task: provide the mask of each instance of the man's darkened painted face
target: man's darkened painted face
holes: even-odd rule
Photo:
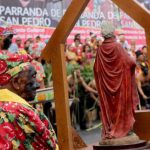
[[[29,101],[34,100],[34,99],[36,95],[36,91],[40,86],[38,82],[36,80],[36,72],[34,67],[32,66],[31,65],[28,71],[27,81],[25,87],[24,93],[26,94],[26,100]]]

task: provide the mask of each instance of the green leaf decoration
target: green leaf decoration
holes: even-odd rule
[[[8,114],[8,119],[11,123],[12,122],[15,120],[15,115],[13,114],[8,113],[7,116]]]

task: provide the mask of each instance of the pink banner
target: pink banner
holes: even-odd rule
[[[24,41],[29,38],[34,38],[39,35],[42,39],[44,41],[50,38],[55,29],[56,28],[47,27],[43,27],[27,26],[15,25],[13,26],[17,33],[17,34],[14,39],[19,36],[20,37],[24,40],[22,41]],[[146,44],[145,41],[145,35],[144,30],[140,29],[132,28],[123,28],[125,35],[126,38],[129,43],[129,45],[131,40],[135,40],[137,45],[139,48]],[[74,27],[74,28],[68,37],[67,42],[69,45],[72,41],[73,43],[74,35],[78,33],[82,34],[81,35],[81,39],[84,41],[88,36],[89,38],[89,33],[92,32],[98,36],[96,37],[100,37],[100,29],[96,28],[86,27]]]
[[[0,0],[0,18],[4,20],[8,23],[13,25],[17,33],[16,37],[18,36],[25,40],[28,38],[34,38],[39,35],[42,39],[44,41],[50,38],[55,28],[58,24],[70,3],[71,3],[71,0],[15,0]],[[143,29],[132,19],[122,11],[110,0],[91,0],[78,20],[73,30],[69,36],[67,41],[68,43],[72,42],[73,38],[76,33],[80,33],[83,41],[88,37],[90,32],[95,33],[99,38],[100,34],[100,27],[103,20],[109,20],[114,23],[117,29],[124,29],[125,34],[129,44],[131,40],[136,40],[136,44],[140,47],[140,46],[145,45],[145,37]],[[148,0],[138,0],[144,7],[148,8],[149,5]]]

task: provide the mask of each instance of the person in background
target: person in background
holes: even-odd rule
[[[5,37],[7,38],[5,39],[10,41],[10,45],[8,49],[9,52],[12,53],[18,53],[19,49],[18,45],[16,44],[18,43],[14,43],[12,42],[14,35],[14,33],[9,34],[7,37]],[[18,40],[17,42],[19,43]]]
[[[83,57],[86,59],[92,59],[93,56],[91,48],[89,44],[85,44],[83,47]]]
[[[128,51],[129,49],[129,45],[125,37],[125,35],[123,31],[124,30],[120,30],[116,32],[119,32],[117,34],[118,38],[118,42],[122,45],[122,47]]]
[[[78,39],[80,42],[80,44],[82,44],[81,41],[81,35],[82,34],[79,33],[75,34],[74,39]]]
[[[35,59],[35,57],[32,58],[34,58],[31,62],[31,63],[35,68],[37,72],[36,77],[37,82],[40,84],[40,89],[45,88],[44,80],[45,76],[44,68],[43,68],[42,64]]]
[[[92,33],[90,36],[91,41],[90,42],[91,49],[94,51],[97,50],[97,38],[96,34]]]
[[[24,43],[24,51],[25,49],[27,53],[29,53],[30,41],[28,40],[27,39]]]
[[[136,60],[136,53],[135,55],[136,51],[136,41],[135,40],[131,40],[130,45],[130,49],[128,51],[129,55],[135,60]]]
[[[91,41],[90,37],[89,37],[85,38],[84,46],[85,45],[87,44],[90,45]]]
[[[12,57],[1,55],[0,56],[0,112],[0,149],[10,150],[11,149],[23,149],[34,150],[38,149],[53,150],[57,150],[58,148],[56,136],[54,131],[50,123],[46,117],[42,112],[37,112],[28,102],[34,99],[36,93],[36,89],[38,89],[39,85],[36,81],[36,71],[30,63],[25,61],[21,55],[13,55]]]
[[[136,77],[137,85],[139,93],[141,104],[142,108],[150,109],[150,98],[149,100],[150,94],[150,72],[147,64],[143,62],[144,63],[139,64],[141,65],[141,71]]]
[[[29,53],[31,56],[35,55],[39,57],[40,57],[41,54],[43,49],[44,49],[44,48],[46,44],[43,42],[41,40],[40,36],[37,36],[34,43],[31,44],[29,48]]]
[[[22,43],[22,41],[20,37],[17,37],[15,41],[19,49],[22,49],[23,48]]]
[[[147,50],[147,46],[143,46],[142,48],[142,52],[144,56],[144,59],[147,63],[148,61],[148,55]]]
[[[80,63],[82,58],[82,44],[80,43],[80,39],[79,38],[75,38],[73,43],[71,45],[72,50],[75,54],[76,52],[77,58],[77,62]]]
[[[97,47],[101,46],[104,40],[102,37],[97,37]]]
[[[86,102],[87,110],[87,127],[89,128],[93,126],[93,122],[99,117],[97,115],[99,111],[99,104],[98,95],[93,93],[94,92],[91,92],[87,95],[89,95],[86,100],[87,104]],[[95,81],[94,79],[92,80],[88,83],[88,86],[95,90],[97,90]]]
[[[141,74],[142,69],[141,71],[141,64],[145,62],[144,60],[144,56],[141,50],[138,50],[135,52],[136,56],[136,68],[135,73],[136,77],[140,72]]]
[[[1,42],[0,47],[1,45],[1,53],[16,53],[18,52],[18,48],[16,44],[12,43],[12,39],[15,34],[16,34],[13,28],[11,27],[13,26],[11,26],[4,21],[0,19],[0,30]]]
[[[72,64],[76,64],[78,62],[76,62],[78,58],[77,57],[76,52],[74,52],[74,47],[70,46],[72,45],[67,45],[66,50],[66,58],[67,62]]]
[[[33,44],[35,45],[31,45],[30,50],[31,53],[32,51],[31,55],[33,59],[31,62],[31,63],[35,68],[37,72],[36,77],[37,81],[40,85],[40,88],[45,88],[44,80],[45,76],[44,68],[43,67],[40,60],[40,56],[39,49],[40,49],[37,44]]]
[[[78,117],[79,121],[80,129],[82,129],[83,130],[88,128],[87,124],[86,124],[87,122],[85,117],[86,113],[86,99],[89,95],[88,94],[89,92],[97,94],[97,91],[94,89],[88,86],[88,85],[84,79],[81,75],[80,69],[78,68],[77,68],[72,71],[72,75],[71,73],[67,78],[68,84],[69,89],[68,87],[69,93],[70,93],[69,96],[72,92],[73,94],[73,98],[76,99],[77,97],[79,104],[79,119]]]
[[[23,54],[24,55],[29,53],[25,50],[23,44],[22,46],[22,41],[20,37],[17,37],[15,41],[17,43],[13,43],[16,44],[18,48],[18,52],[16,53],[20,54]]]

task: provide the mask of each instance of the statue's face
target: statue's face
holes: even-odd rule
[[[29,101],[34,100],[36,94],[36,90],[40,87],[38,82],[36,80],[36,72],[34,67],[32,66],[30,66],[26,71],[22,71],[18,76],[15,81],[14,86],[14,87],[17,91],[18,95],[19,95],[25,99],[25,100]]]

